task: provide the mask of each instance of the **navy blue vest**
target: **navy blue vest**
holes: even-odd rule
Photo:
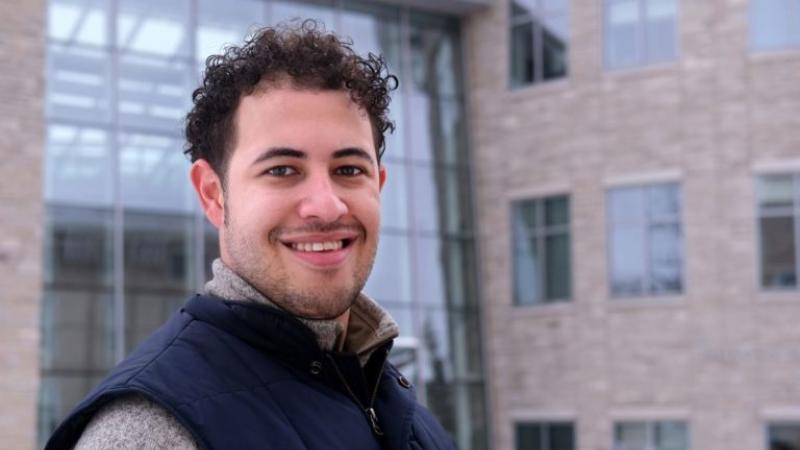
[[[386,360],[391,344],[376,350],[363,370],[355,354],[334,353],[321,351],[312,332],[298,320],[287,313],[261,305],[231,302],[199,295],[190,299],[185,306],[109,374],[71,413],[50,438],[45,450],[71,449],[96,411],[113,400],[133,393],[145,396],[170,411],[191,434],[199,447],[205,449],[364,449],[453,449],[452,441],[436,420],[416,402],[413,390],[402,375]]]

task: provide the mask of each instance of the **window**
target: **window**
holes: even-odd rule
[[[757,188],[760,244],[760,272],[761,286],[766,289],[790,289],[798,287],[798,241],[797,237],[800,232],[800,174],[763,176],[759,179]]]
[[[568,45],[569,33],[567,0],[511,0],[511,56],[510,61],[511,83],[513,87],[517,87],[547,80],[565,77],[567,73]]]
[[[605,59],[607,68],[614,69],[646,65],[654,63],[673,61],[677,58],[677,0],[605,0]]]
[[[574,427],[572,423],[566,422],[535,422],[533,423],[520,423],[516,424],[515,428],[516,450],[574,450],[575,446]]]
[[[632,421],[616,423],[614,433],[614,450],[689,450],[689,442],[688,427],[686,422],[672,421],[636,422]]]
[[[755,50],[770,50],[795,47],[800,47],[800,0],[751,0],[749,13],[750,17],[750,31],[751,47]]]
[[[682,234],[680,217],[681,199],[678,184],[669,183],[641,187],[619,188],[609,191],[608,217],[610,272],[610,286],[612,295],[616,297],[677,294],[682,292]]]
[[[767,430],[768,450],[800,450],[800,422],[788,422],[786,423],[774,423],[768,425]]]
[[[519,305],[546,303],[569,300],[571,293],[569,215],[569,198],[562,195],[533,200],[528,200],[512,203],[512,210],[514,261],[514,302]]]

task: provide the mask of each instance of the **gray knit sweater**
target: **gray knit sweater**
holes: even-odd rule
[[[138,394],[133,394],[114,401],[100,409],[91,420],[74,449],[79,450],[119,449],[124,450],[142,449],[153,450],[195,450],[197,446],[189,432],[166,410],[154,402]],[[321,348],[328,350],[341,346],[345,351],[357,353],[364,364],[375,349],[389,340],[398,336],[398,325],[376,302],[361,293],[352,307],[349,324],[345,334],[337,322],[330,320],[310,320],[300,318],[315,334]],[[232,301],[255,302],[278,308],[258,291],[217,259],[212,263],[213,279],[205,284],[204,293]]]

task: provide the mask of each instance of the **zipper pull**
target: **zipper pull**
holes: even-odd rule
[[[374,409],[371,407],[365,410],[372,428],[373,432],[378,436],[383,436],[383,432],[380,428],[378,418],[376,414]]]

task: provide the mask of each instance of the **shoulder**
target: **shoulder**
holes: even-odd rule
[[[165,409],[154,402],[138,394],[131,394],[115,400],[101,408],[93,417],[75,446],[75,450],[91,450],[112,448],[124,450],[129,449],[150,449],[157,450],[164,449],[193,450],[198,449],[190,433]]]

